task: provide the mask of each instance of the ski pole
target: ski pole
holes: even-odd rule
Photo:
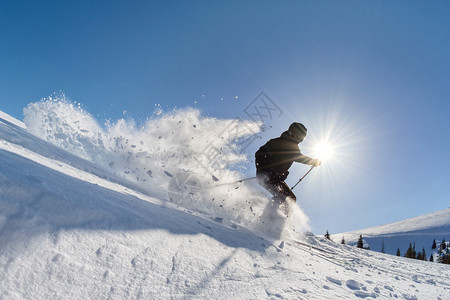
[[[315,166],[311,166],[311,168],[302,176],[304,177],[301,177],[298,181],[291,189],[291,190],[295,188],[307,175],[311,172],[314,167]]]
[[[256,179],[256,175],[255,177],[246,178],[244,179],[238,180],[234,182],[229,183],[225,183],[216,185],[215,186],[232,185],[237,183],[241,183],[241,182],[250,180],[255,179]]]
[[[255,177],[251,177],[235,181],[235,182],[224,183],[215,185],[214,186],[209,188],[209,189],[213,189],[221,186],[232,185],[239,183],[241,183],[245,181],[256,179],[256,175]]]

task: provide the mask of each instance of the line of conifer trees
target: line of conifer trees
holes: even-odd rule
[[[423,247],[422,251],[416,251],[415,247],[415,243],[412,244],[410,243],[408,248],[404,256],[404,257],[426,261],[434,262],[434,256],[432,253],[429,258],[427,260],[427,255],[425,250]],[[444,238],[439,246],[439,248],[437,251],[438,256],[437,263],[450,264],[450,245],[446,242]],[[431,249],[437,249],[436,241],[434,238]],[[399,247],[396,254],[396,255],[401,256]]]
[[[421,260],[426,261],[434,262],[434,257],[432,253],[429,259],[427,259],[427,255],[424,247],[421,251],[415,251],[415,243],[412,244],[410,243],[408,248],[404,256],[404,257],[408,258]],[[438,256],[437,263],[450,264],[450,242],[446,242],[445,237],[440,244],[437,252]],[[363,237],[360,235],[356,245],[358,248],[362,248],[370,250],[370,247],[364,248]],[[434,238],[431,249],[437,249],[436,241]],[[385,254],[385,248],[384,241],[383,239],[381,252]],[[325,236],[327,239],[331,240],[329,233],[327,229]],[[398,247],[396,254],[396,256],[401,256],[400,250]],[[340,244],[346,244],[344,236],[343,236]]]

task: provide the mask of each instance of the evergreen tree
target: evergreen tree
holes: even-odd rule
[[[446,255],[446,257],[444,261],[444,264],[450,264],[450,255]]]
[[[418,260],[423,260],[422,256],[422,252],[418,252],[416,257],[414,258]]]
[[[362,236],[361,234],[357,242],[357,248],[363,248],[363,244],[364,245]]]
[[[413,251],[412,244],[410,243],[408,248],[405,254],[405,257],[408,258],[416,258],[413,255]]]
[[[330,235],[328,231],[329,230],[327,230],[325,235],[323,236],[329,240],[331,240]]]
[[[386,253],[385,250],[385,245],[384,240],[383,238],[382,244],[381,253]]]
[[[434,257],[432,253],[430,256],[430,257],[429,261],[432,262],[434,262]]]
[[[341,242],[341,244],[344,244],[345,246],[346,243],[343,235]]]
[[[422,257],[422,260],[426,261],[427,259],[426,260],[427,255],[426,257],[426,252],[423,246],[421,257]]]
[[[410,258],[416,258],[417,256],[417,254],[415,248],[415,242],[414,242],[412,250],[413,252],[412,253],[412,257]]]
[[[400,250],[398,247],[397,251],[396,256],[401,256]]]
[[[443,239],[440,246],[440,250],[442,251],[446,249],[446,242],[444,237]]]
[[[449,255],[445,253],[441,253],[438,257],[437,262],[439,263],[446,264],[450,264],[450,255]]]
[[[436,249],[436,243],[435,239],[433,239],[433,243],[431,248],[434,249]]]

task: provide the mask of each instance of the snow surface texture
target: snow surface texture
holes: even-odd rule
[[[340,242],[343,236],[348,244],[356,245],[360,234],[362,235],[366,246],[370,246],[371,250],[377,251],[381,251],[384,241],[384,248],[386,253],[395,255],[399,247],[402,256],[404,255],[410,244],[415,245],[416,252],[425,249],[427,254],[427,260],[432,253],[437,251],[432,249],[432,243],[434,238],[439,245],[443,238],[450,241],[450,208],[439,211],[393,223],[380,226],[363,229],[356,231],[332,235],[331,237],[335,242]]]
[[[448,266],[396,257],[332,243],[305,233],[280,241],[268,240],[241,226],[217,222],[203,214],[176,206],[173,202],[151,196],[132,182],[115,176],[88,162],[32,136],[14,123],[0,118],[0,299],[358,299],[362,298],[395,299],[447,299],[450,294],[450,274]]]

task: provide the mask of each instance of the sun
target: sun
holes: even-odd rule
[[[327,142],[320,142],[315,146],[313,151],[315,156],[321,160],[322,161],[324,161],[330,158],[332,158],[331,157],[333,153],[333,148],[331,144]]]

